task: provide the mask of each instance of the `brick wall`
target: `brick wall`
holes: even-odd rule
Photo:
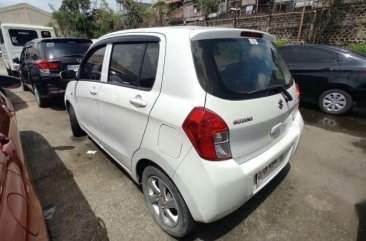
[[[274,35],[278,39],[286,40],[291,43],[296,43],[301,20],[301,12],[290,12],[268,15],[262,15],[243,17],[235,19],[221,19],[204,22],[189,23],[192,25],[201,25],[227,27],[233,27],[253,29],[269,32]],[[319,35],[318,42],[336,45],[347,45],[351,43],[357,43],[366,42],[366,3],[359,3],[340,6],[337,12],[337,20],[327,28]],[[312,30],[319,20],[321,14],[325,14],[326,10],[318,10],[317,11],[313,10],[307,11],[305,14],[300,40],[304,42],[312,42],[314,32]]]

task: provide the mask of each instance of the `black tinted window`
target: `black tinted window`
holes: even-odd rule
[[[9,33],[11,40],[12,44],[15,46],[23,46],[28,42],[34,39],[38,38],[37,32],[33,30],[12,29],[9,29]]]
[[[89,56],[86,61],[82,61],[84,62],[80,68],[80,74],[79,79],[95,80],[99,80],[100,82],[102,69],[104,55],[106,47],[102,47],[94,52],[93,54]]]
[[[41,31],[41,37],[44,38],[50,38],[51,37],[51,33],[48,31]]]
[[[157,68],[159,53],[159,44],[157,43],[149,43],[147,47],[146,52],[143,63],[140,77],[139,86],[146,88],[152,88],[153,85],[155,81]]]
[[[322,50],[313,48],[294,48],[291,52],[291,56],[289,61],[293,63],[310,63],[308,64],[317,63],[334,63],[338,60],[336,54],[329,51]]]
[[[292,63],[293,61],[293,53],[292,49],[282,48],[280,49],[279,50],[281,55],[287,64],[288,63]]]
[[[113,49],[110,66],[109,73],[109,77],[108,81],[119,84],[125,84],[147,88],[151,88],[155,80],[159,51],[159,47],[158,43],[139,43],[137,44],[116,44]]]
[[[58,40],[50,41],[48,40],[44,42],[43,41],[40,43],[40,47],[42,50],[44,54],[43,54],[45,59],[58,59],[66,57],[78,57],[82,58],[83,57],[90,46],[91,45],[91,41],[81,40]]]
[[[284,62],[274,46],[269,42],[262,39],[212,39],[192,41],[192,49],[197,75],[202,87],[209,93],[221,98],[230,99],[244,99],[253,97],[250,92],[264,90],[272,86],[277,85],[288,86],[292,83],[290,74]]]

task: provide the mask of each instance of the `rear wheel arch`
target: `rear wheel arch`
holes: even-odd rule
[[[159,165],[152,161],[148,159],[141,159],[137,162],[135,171],[136,173],[136,179],[140,185],[142,182],[142,175],[145,168],[149,166],[153,166],[161,170],[162,171],[168,176],[167,174]]]
[[[326,91],[333,89],[337,89],[347,92],[352,98],[353,100],[354,98],[354,97],[351,92],[350,90],[351,88],[350,86],[343,84],[331,84],[329,85],[325,88],[321,89],[320,94],[319,92],[318,98]]]

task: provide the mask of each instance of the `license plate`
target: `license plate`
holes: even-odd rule
[[[261,171],[256,174],[256,185],[259,186],[264,179],[276,168],[280,165],[280,164],[285,158],[288,152],[287,150],[284,154],[283,154],[278,158],[272,162],[267,166],[261,170]]]
[[[68,65],[67,68],[69,70],[74,70],[76,73],[78,71],[79,65]]]

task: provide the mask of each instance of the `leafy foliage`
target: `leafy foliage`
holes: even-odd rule
[[[124,6],[127,11],[127,14],[123,17],[122,21],[125,28],[137,28],[149,26],[149,25],[151,21],[154,16],[154,13],[153,8],[150,8],[143,4],[135,2],[136,1],[130,0],[125,0],[124,2]]]
[[[353,51],[357,52],[364,53],[366,54],[366,42],[362,42],[364,43],[354,44],[350,45],[348,48]]]
[[[53,12],[53,17],[56,21],[59,27],[60,34],[64,36],[71,36],[78,37],[95,38],[108,32],[117,30],[121,28],[121,21],[120,17],[109,8],[107,3],[103,0],[99,8],[92,8],[90,0],[63,0],[63,1],[59,10]]]
[[[286,46],[288,44],[288,40],[283,39],[281,40],[276,40],[274,43],[274,45],[278,48],[280,48]]]

